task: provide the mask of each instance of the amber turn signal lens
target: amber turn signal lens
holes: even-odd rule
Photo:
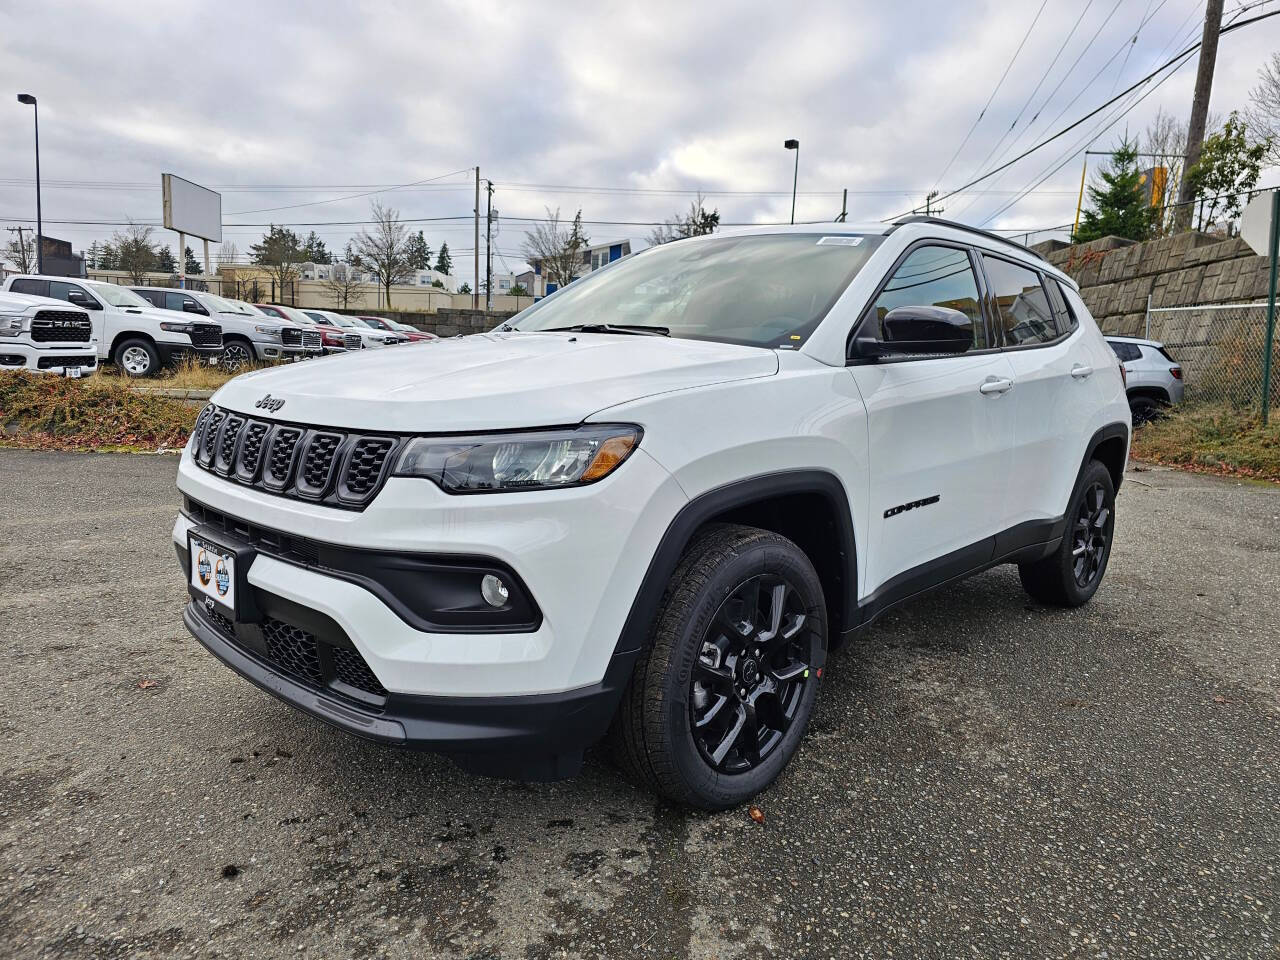
[[[583,482],[598,479],[607,475],[620,463],[624,460],[634,446],[636,439],[634,435],[610,437],[603,443],[590,464],[582,476]]]

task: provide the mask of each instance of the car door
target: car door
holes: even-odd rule
[[[1008,526],[1020,527],[1000,543],[1001,552],[1051,538],[1045,522],[1062,517],[1080,466],[1083,448],[1097,404],[1090,382],[1096,363],[1064,300],[1058,281],[1023,263],[986,251],[980,255],[1001,345],[1013,370],[1015,386],[1011,395],[1016,416],[1013,460],[1007,496]]]
[[[1013,378],[1008,360],[992,341],[975,263],[965,245],[923,240],[910,248],[899,260],[859,321],[857,334],[882,336],[880,325],[887,311],[902,306],[939,306],[959,310],[972,319],[973,346],[961,354],[887,357],[872,361],[853,360],[849,368],[867,407],[869,442],[869,514],[867,556],[858,559],[864,573],[863,596],[871,607],[885,604],[980,565],[993,555],[994,536],[1004,523],[1004,499],[1014,439]]]

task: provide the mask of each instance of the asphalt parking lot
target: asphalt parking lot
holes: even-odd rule
[[[796,763],[759,802],[767,819],[759,826],[741,809],[713,816],[670,809],[632,787],[600,756],[573,782],[536,786],[468,777],[443,759],[364,744],[296,713],[223,668],[184,632],[179,615],[185,596],[168,536],[177,504],[174,457],[56,454],[0,449],[0,649],[0,955],[16,957],[267,956],[505,957],[1280,957],[1280,490],[1162,470],[1131,472],[1118,501],[1117,544],[1107,579],[1093,604],[1071,613],[1037,607],[1025,597],[1009,567],[901,608],[831,660],[813,727]]]

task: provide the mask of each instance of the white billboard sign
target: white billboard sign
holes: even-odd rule
[[[220,194],[172,174],[164,173],[162,177],[163,209],[163,227],[188,235],[215,242],[222,242],[221,198]]]
[[[1272,216],[1274,189],[1259,194],[1249,201],[1242,214],[1240,226],[1240,235],[1256,254],[1270,256],[1270,238],[1272,227]]]

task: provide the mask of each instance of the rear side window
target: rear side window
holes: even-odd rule
[[[1115,341],[1108,341],[1117,358],[1123,362],[1129,362],[1141,359],[1141,350],[1134,344]]]
[[[974,349],[984,349],[987,345],[977,283],[967,251],[952,247],[925,245],[915,249],[901,262],[872,305],[868,322],[872,323],[877,337],[884,340],[882,322],[889,311],[902,306],[937,306],[957,310],[969,317],[973,327]]]
[[[10,287],[10,292],[39,296],[48,296],[48,281],[24,278],[14,280]]]
[[[1030,345],[1052,341],[1060,335],[1039,273],[1033,270],[984,253],[981,257],[997,310],[997,321],[1003,330],[1006,346]]]

